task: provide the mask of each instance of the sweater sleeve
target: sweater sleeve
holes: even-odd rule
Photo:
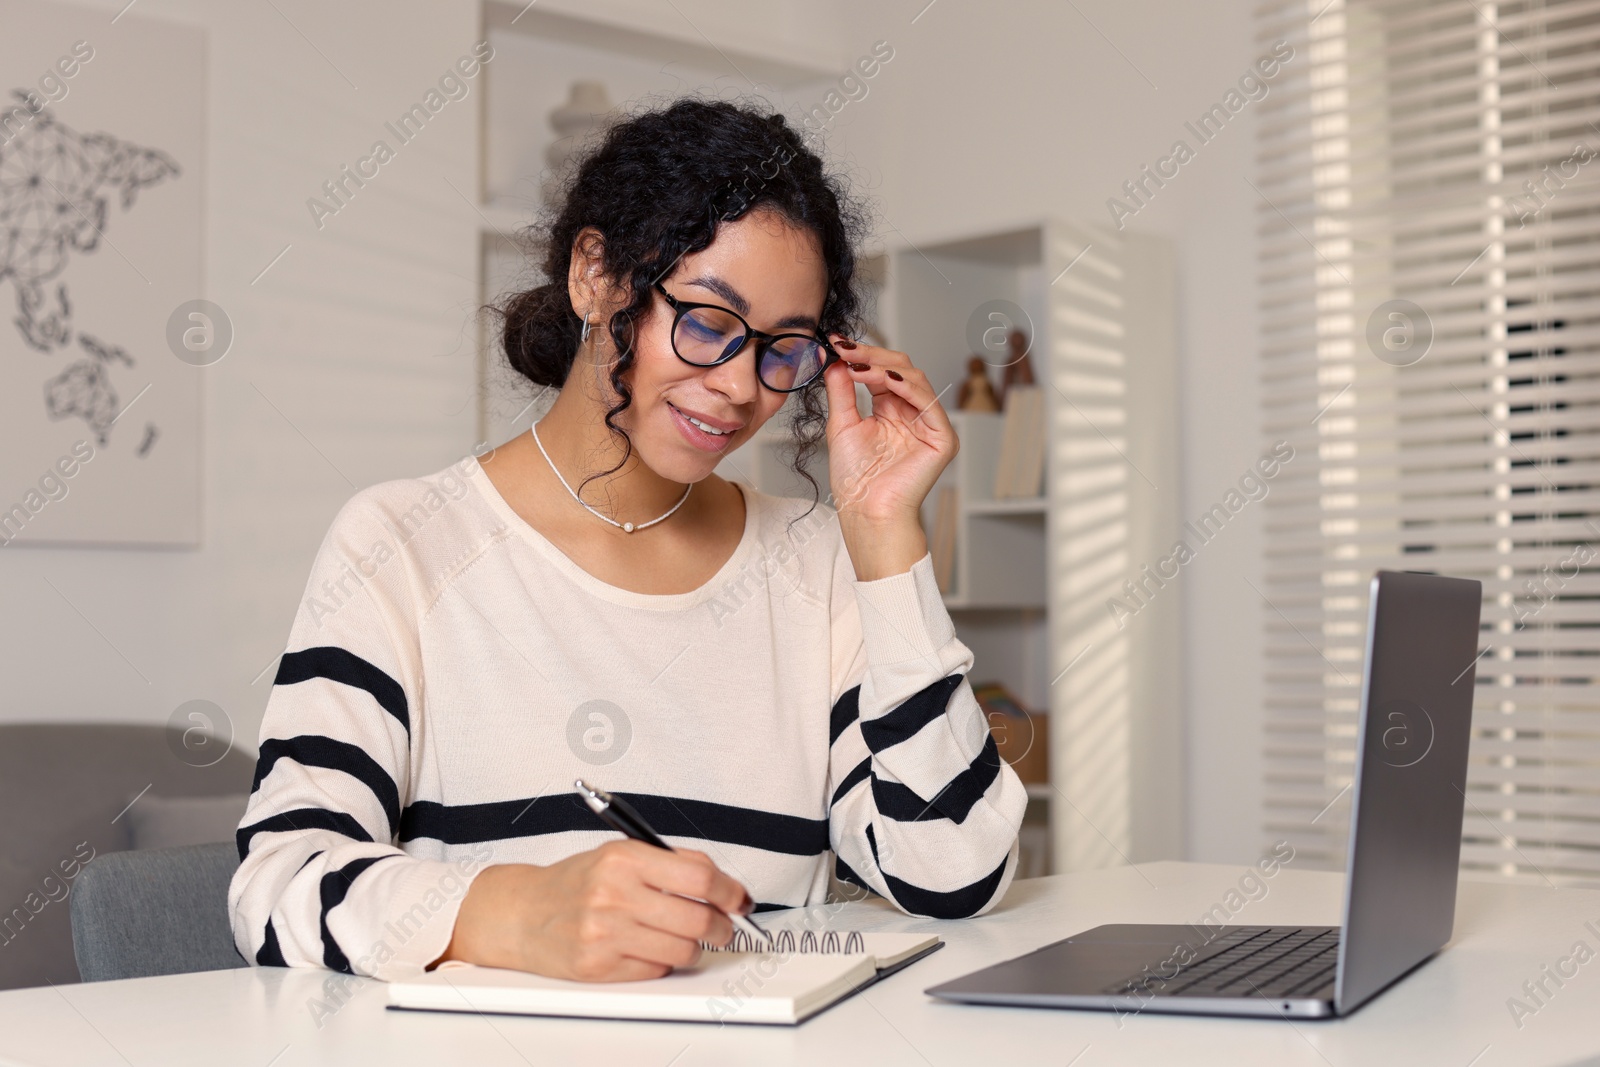
[[[1025,787],[1000,755],[967,678],[974,656],[957,638],[934,577],[930,553],[907,572],[868,582],[857,581],[852,562],[841,543],[834,567],[832,620],[833,700],[830,730],[830,833],[838,877],[882,894],[907,913],[948,919],[982,914],[1000,900],[1014,875],[1018,853],[1017,838],[1026,803]]]
[[[461,899],[487,857],[442,861],[409,856],[396,845],[401,813],[409,794],[412,738],[421,686],[417,629],[418,605],[403,529],[387,522],[375,487],[359,493],[342,508],[321,544],[264,712],[254,784],[236,839],[241,861],[229,888],[229,912],[236,945],[246,960],[263,965],[320,967],[387,980],[418,976],[448,945]]]

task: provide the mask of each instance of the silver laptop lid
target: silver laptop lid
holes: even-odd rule
[[[1372,581],[1356,757],[1345,900],[1335,999],[1337,1013],[1345,1015],[1441,948],[1452,937],[1483,588],[1479,581],[1405,572],[1379,571]]]

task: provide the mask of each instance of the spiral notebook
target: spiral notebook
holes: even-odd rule
[[[419,979],[388,984],[390,1009],[501,1013],[615,1019],[794,1025],[929,954],[944,945],[937,937],[915,934],[774,930],[775,950],[760,950],[740,931],[725,949],[708,948],[695,966],[679,969],[659,979],[613,983],[577,982],[450,961]]]

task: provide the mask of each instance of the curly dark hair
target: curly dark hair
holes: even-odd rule
[[[631,440],[613,419],[632,404],[632,392],[621,376],[633,366],[632,326],[653,298],[652,286],[688,254],[710,246],[722,221],[733,221],[758,208],[768,208],[817,237],[827,273],[827,291],[819,329],[854,337],[863,325],[855,248],[870,230],[866,212],[847,195],[842,179],[826,172],[822,159],[805,144],[798,131],[761,99],[742,103],[686,97],[614,123],[571,171],[558,199],[524,235],[544,239],[543,284],[511,294],[491,310],[501,318],[501,346],[510,368],[536,385],[562,387],[579,348],[582,322],[568,298],[568,273],[575,237],[588,226],[603,235],[603,271],[632,297],[605,325],[619,352],[609,377],[619,401],[606,412],[605,425],[623,441],[624,453],[617,466],[584,481],[620,470],[631,455]],[[786,448],[791,468],[811,486],[815,508],[819,487],[805,468],[826,431],[821,378],[798,393]]]

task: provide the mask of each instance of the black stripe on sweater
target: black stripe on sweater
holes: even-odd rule
[[[861,731],[865,742],[871,751],[878,753],[913,737],[925,726],[944,714],[950,697],[964,680],[964,675],[953,674],[934,682],[913,694],[889,712],[878,718],[862,722]]]
[[[870,756],[859,762],[844,779],[835,791],[830,801],[830,809],[835,805],[859,783],[871,776],[871,758]]]
[[[270,915],[266,924],[262,946],[258,950],[255,956],[255,963],[259,965],[285,967],[289,966],[282,953],[277,934]]]
[[[347,974],[353,973],[349,960],[333,936],[328,926],[328,917],[331,910],[343,902],[355,878],[374,864],[391,856],[376,856],[357,859],[336,870],[323,875],[320,881],[319,892],[321,905],[319,922],[321,938],[323,945],[323,962],[326,967]]]
[[[278,685],[295,684],[315,678],[324,678],[365,690],[410,733],[408,702],[402,686],[381,669],[345,649],[335,646],[317,646],[283,655],[273,684]]]
[[[798,856],[814,856],[829,850],[828,822],[707,801],[619,791],[616,795],[632,805],[661,836],[716,841]],[[573,792],[523,799],[448,807],[431,801],[415,801],[402,812],[399,840],[403,842],[425,837],[451,845],[511,839],[566,832],[610,829]]]
[[[254,958],[257,965],[287,967],[288,965],[282,953],[275,927],[269,914],[265,928],[263,941]],[[323,850],[316,850],[297,869],[297,874],[316,858],[323,854]]]
[[[922,798],[907,786],[872,775],[872,790],[877,810],[886,817],[898,821],[927,821],[947,818],[959,824],[963,822],[972,808],[984,795],[998,775],[1001,761],[992,734],[987,734],[980,752],[970,765],[958,774],[930,801]]]
[[[850,724],[859,718],[859,699],[860,685],[857,684],[842,694],[833,706],[830,716],[830,746],[834,743]]]
[[[874,859],[895,901],[912,914],[944,919],[964,918],[974,915],[990,900],[1004,875],[1009,855],[990,874],[964,887],[946,892],[935,891],[916,886],[883,871],[872,827],[868,825],[865,832]]]
[[[315,808],[301,808],[273,815],[236,831],[236,842],[241,862],[248,856],[251,843],[256,833],[316,829],[329,830],[362,842],[372,842],[372,837],[355,818],[347,813]]]
[[[251,792],[256,792],[277,761],[286,758],[303,766],[324,768],[342,772],[361,782],[375,795],[387,817],[391,839],[397,830],[400,816],[399,789],[389,773],[364,750],[352,744],[320,735],[301,735],[285,739],[276,738],[267,740],[261,746]]]

